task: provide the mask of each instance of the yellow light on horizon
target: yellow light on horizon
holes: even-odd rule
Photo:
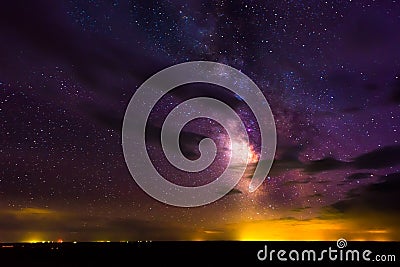
[[[24,241],[22,242],[31,243],[43,243],[46,241],[38,240],[34,239],[36,240],[32,240]]]
[[[367,240],[372,241],[386,241],[390,240],[390,231],[386,229],[379,229],[375,230],[365,229],[359,229],[360,226],[351,221],[340,219],[325,220],[319,219],[313,219],[309,220],[270,220],[244,223],[240,225],[238,240],[249,241],[261,241],[265,240],[272,241],[334,241],[341,237],[353,241],[363,241]]]
[[[336,222],[320,220],[301,221],[281,220],[273,220],[269,221],[263,221],[248,223],[246,223],[241,227],[242,229],[238,238],[239,240],[248,241],[260,241],[264,240],[275,241],[307,241],[330,240],[336,240],[341,234],[346,227],[343,222]]]

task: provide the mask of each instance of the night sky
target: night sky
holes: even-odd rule
[[[400,2],[394,1],[91,1],[3,1],[0,8],[0,167],[0,242],[55,240],[73,241],[172,240],[335,240],[341,237],[351,240],[400,240],[400,73]],[[274,164],[265,182],[253,193],[248,192],[248,184],[261,147],[259,129],[253,114],[241,98],[220,87],[206,84],[185,85],[164,96],[149,117],[147,137],[149,155],[166,179],[181,185],[196,186],[212,181],[226,166],[226,132],[214,121],[201,119],[188,123],[181,135],[182,152],[191,160],[199,157],[198,142],[208,136],[218,143],[218,157],[209,169],[197,174],[188,174],[173,168],[163,154],[159,139],[162,122],[173,107],[192,97],[209,96],[228,103],[241,118],[249,135],[252,158],[245,176],[229,194],[214,203],[196,208],[179,208],[160,203],[143,192],[132,178],[125,163],[121,143],[122,122],[126,108],[136,89],[153,74],[171,65],[195,60],[205,60],[223,63],[242,71],[257,84],[270,104],[277,128],[277,150]]]

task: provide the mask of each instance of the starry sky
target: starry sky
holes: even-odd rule
[[[341,237],[351,240],[400,240],[399,194],[400,190],[400,3],[396,1],[179,1],[48,1],[5,1],[0,9],[0,161],[0,242],[55,240],[73,241],[124,240],[335,240]],[[132,178],[125,164],[121,143],[122,120],[127,106],[136,89],[153,74],[175,64],[195,60],[206,60],[227,64],[245,73],[259,86],[269,103],[275,119],[277,131],[277,150],[274,163],[268,177],[257,191],[249,194],[248,185],[261,147],[259,127],[251,111],[241,98],[220,87],[206,84],[192,84],[179,87],[163,97],[150,115],[146,139],[150,157],[166,179],[181,185],[196,186],[210,182],[226,167],[226,133],[217,122],[205,119],[194,120],[184,127],[180,139],[182,151],[190,160],[199,157],[198,142],[205,137],[213,138],[218,146],[217,158],[210,168],[199,173],[190,174],[174,169],[165,158],[159,140],[162,122],[175,106],[193,97],[208,96],[228,103],[239,115],[247,129],[252,156],[244,177],[225,197],[211,204],[195,208],[179,208],[160,203],[143,192]]]

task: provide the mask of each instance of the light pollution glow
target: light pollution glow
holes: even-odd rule
[[[386,226],[376,227],[376,225],[382,225],[382,218],[364,217],[366,218],[341,218],[332,216],[324,218],[314,218],[306,220],[299,220],[292,218],[283,218],[277,219],[250,221],[243,220],[232,223],[218,224],[211,229],[190,227],[186,226],[180,230],[172,225],[173,235],[148,235],[148,237],[136,235],[136,239],[132,233],[136,231],[133,227],[130,231],[126,229],[104,229],[105,226],[99,225],[99,230],[95,231],[85,237],[84,233],[73,233],[55,229],[43,229],[39,230],[40,220],[46,220],[45,225],[51,225],[63,220],[68,220],[73,218],[63,213],[51,210],[32,208],[27,208],[13,213],[18,217],[19,223],[26,222],[22,228],[14,230],[13,236],[20,236],[20,242],[27,242],[31,243],[44,242],[71,242],[107,240],[113,242],[120,242],[124,240],[134,241],[139,240],[207,240],[273,241],[291,241],[296,240],[319,241],[332,241],[342,237],[348,240],[361,241],[365,240],[372,241],[383,241],[398,240],[398,226],[385,223]],[[5,242],[16,241],[1,238],[0,242]],[[168,232],[169,225],[164,227]],[[76,222],[71,221],[70,224],[76,224]],[[6,234],[2,232],[2,238]],[[79,236],[84,237],[79,240]]]

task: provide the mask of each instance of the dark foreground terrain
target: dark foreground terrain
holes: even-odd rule
[[[260,265],[269,266],[279,266],[288,265],[295,266],[302,265],[327,266],[335,266],[343,264],[359,264],[373,266],[377,264],[384,266],[397,266],[400,259],[400,242],[348,242],[347,247],[342,249],[345,254],[347,250],[359,250],[360,254],[365,250],[371,250],[370,261],[356,260],[349,262],[339,258],[340,254],[336,242],[275,242],[265,241],[253,242],[201,241],[193,242],[185,241],[179,242],[159,241],[155,242],[135,241],[134,242],[88,243],[17,243],[13,244],[7,243],[0,244],[0,266],[101,266],[119,266],[123,264],[129,266],[152,266],[159,262],[164,266],[194,266],[201,264],[205,266],[226,266],[230,265],[235,266],[245,261],[246,266]],[[303,261],[290,260],[282,261],[277,258],[277,254],[280,249],[288,251],[282,258],[288,258],[289,251],[296,250],[301,254],[305,250],[315,250],[317,254],[317,260],[307,259]],[[318,260],[321,251],[330,247],[338,256],[335,261],[329,260],[327,252],[322,260]],[[377,263],[373,257],[378,254],[394,255],[394,259],[388,259],[384,262]],[[264,256],[265,245],[267,245],[268,257],[261,262],[256,255]],[[269,257],[272,250],[276,250],[272,254],[273,260]],[[308,259],[308,251],[304,256]]]

